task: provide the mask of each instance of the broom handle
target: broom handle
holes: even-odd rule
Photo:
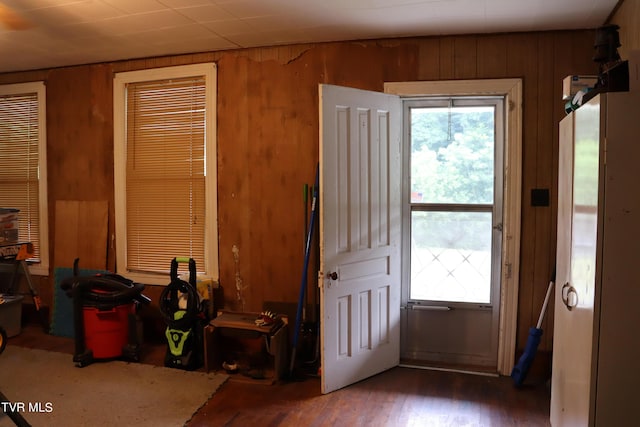
[[[540,329],[546,310],[550,296],[554,284],[554,280],[551,280],[548,287],[546,295],[544,300],[542,309],[539,318],[536,328]]]
[[[313,189],[311,212],[309,223],[307,230],[303,269],[300,287],[300,291],[296,316],[296,320],[293,335],[292,352],[291,356],[289,374],[293,373],[295,363],[298,338],[300,332],[302,311],[307,285],[308,270],[311,247],[311,243],[314,231],[315,220],[318,213],[319,172],[319,164],[316,169],[315,182]]]

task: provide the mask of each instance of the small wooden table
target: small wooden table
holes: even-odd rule
[[[221,370],[223,362],[235,362],[238,367],[238,372],[230,375],[232,380],[272,384],[283,377],[287,364],[288,344],[287,317],[280,317],[271,325],[259,326],[255,322],[260,313],[222,312],[204,328],[204,360],[206,372]]]

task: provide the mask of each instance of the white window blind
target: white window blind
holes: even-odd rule
[[[39,197],[40,125],[38,92],[0,95],[0,207],[19,209],[19,240],[33,243],[34,249],[34,256],[31,261],[40,262],[42,249]]]
[[[127,267],[129,271],[143,273],[161,273],[167,271],[171,258],[178,256],[187,256],[195,259],[197,266],[204,267],[205,253],[205,170],[206,92],[204,76],[188,78],[129,83],[126,87],[126,197]]]

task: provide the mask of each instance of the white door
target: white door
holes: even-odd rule
[[[321,304],[322,393],[328,393],[399,365],[400,319],[401,151],[401,102],[398,96],[328,85],[319,85],[320,113],[320,263],[319,280]]]
[[[567,425],[569,420],[566,415],[566,390],[564,370],[566,366],[571,366],[573,360],[563,350],[571,338],[571,332],[569,328],[571,320],[571,313],[563,303],[563,285],[569,282],[570,274],[572,219],[573,151],[574,121],[575,117],[572,113],[561,121],[559,127],[560,134],[559,147],[558,209],[557,232],[556,274],[554,321],[553,366],[550,411],[550,417],[551,425],[558,426]]]
[[[592,391],[593,354],[599,350],[594,345],[595,315],[596,267],[598,255],[598,198],[600,158],[600,106],[593,101],[582,106],[570,116],[563,119],[560,124],[559,161],[557,266],[554,316],[553,369],[551,396],[551,424],[555,426],[589,426]]]

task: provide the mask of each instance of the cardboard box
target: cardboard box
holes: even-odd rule
[[[0,208],[0,244],[17,243],[19,239],[18,224],[18,217],[19,209]]]
[[[8,338],[18,335],[21,331],[22,301],[24,296],[20,295],[12,295],[0,294],[0,326],[5,329]]]
[[[588,75],[571,75],[564,78],[563,83],[563,87],[562,100],[569,100],[573,98],[580,90],[585,89],[592,89],[596,84],[598,80],[598,76]]]

